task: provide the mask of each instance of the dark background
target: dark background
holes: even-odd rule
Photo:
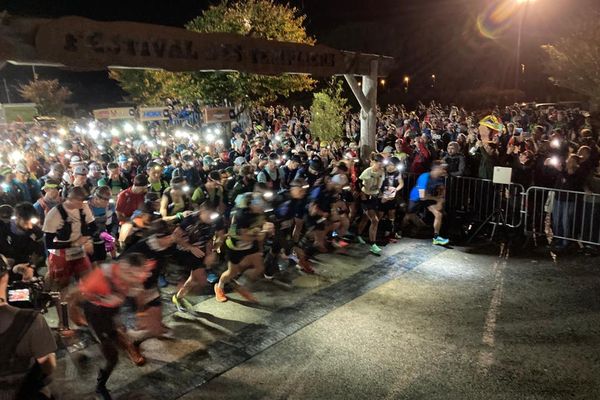
[[[476,17],[494,0],[293,0],[288,2],[306,14],[308,32],[320,42],[337,48],[389,55],[396,57],[396,68],[380,89],[379,99],[382,103],[395,102],[413,103],[418,99],[435,99],[449,101],[461,98],[461,92],[486,86],[502,89],[515,88],[517,17],[513,18],[507,30],[493,40],[480,34],[476,25]],[[216,1],[204,0],[120,0],[89,1],[73,0],[0,0],[0,9],[13,14],[28,16],[53,17],[77,15],[100,20],[125,20],[176,26],[182,26]],[[520,87],[525,93],[526,100],[543,101],[577,98],[574,94],[562,91],[550,84],[544,71],[544,58],[539,46],[569,32],[578,23],[581,13],[589,7],[600,8],[600,0],[535,0],[528,10],[523,28],[523,40],[521,62],[526,65],[526,71],[520,78]],[[74,92],[72,101],[86,107],[108,104],[122,100],[124,94],[116,83],[108,78],[106,72],[78,73],[52,68],[35,67],[40,79],[57,78]],[[12,101],[19,101],[17,87],[33,77],[32,67],[7,65],[0,73],[0,102],[7,102],[4,78]],[[403,76],[410,76],[409,91],[404,91]],[[310,95],[296,96],[295,101],[310,102]],[[432,74],[437,77],[433,86]]]

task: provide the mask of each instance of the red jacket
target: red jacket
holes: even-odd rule
[[[145,195],[144,193],[137,194],[133,192],[131,187],[120,192],[117,198],[116,206],[115,208],[117,212],[122,213],[125,217],[130,218],[137,209],[142,205],[144,201]]]

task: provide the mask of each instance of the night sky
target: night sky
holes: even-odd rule
[[[403,76],[410,75],[413,87],[412,94],[430,89],[432,73],[437,76],[436,89],[448,94],[489,84],[501,88],[513,88],[516,62],[515,49],[517,27],[516,18],[509,22],[505,31],[492,38],[485,37],[477,27],[476,18],[495,0],[293,0],[288,3],[302,10],[307,16],[307,30],[321,43],[344,49],[391,55],[396,58],[397,68],[388,79],[387,96],[394,100],[397,92],[401,92]],[[0,0],[0,10],[4,9],[13,14],[46,17],[77,15],[99,20],[125,20],[176,26],[181,26],[198,15],[214,1],[206,0],[171,0],[167,1],[137,0],[72,1],[64,0]],[[587,6],[600,8],[600,2],[593,0],[535,0],[524,19],[522,62],[528,67],[522,85],[528,96],[540,100],[545,92],[552,89],[543,72],[543,60],[539,46],[566,32],[578,23],[579,13]],[[58,78],[72,89],[74,96],[73,101],[86,105],[108,103],[120,100],[123,94],[115,83],[109,80],[104,72],[94,73],[76,73],[47,68],[36,68],[40,78]],[[30,67],[7,66],[0,73],[0,85],[5,78],[14,102],[16,97],[16,86],[29,80],[33,74]],[[6,101],[5,89],[0,90],[0,102]]]

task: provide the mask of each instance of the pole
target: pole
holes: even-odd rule
[[[11,103],[10,94],[10,92],[5,78],[3,78],[3,82],[6,95],[7,101],[7,103]]]
[[[370,67],[370,75],[362,75],[362,90],[363,94],[368,101],[369,109],[362,109],[360,115],[361,126],[360,145],[361,158],[364,162],[368,160],[372,151],[376,150],[376,131],[377,109],[378,60],[372,60]]]

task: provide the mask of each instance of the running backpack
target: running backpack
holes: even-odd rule
[[[69,216],[64,208],[63,204],[60,204],[56,207],[63,220],[63,225],[57,232],[57,236],[58,240],[63,241],[69,241],[72,231],[72,223],[68,220]],[[87,223],[85,219],[85,214],[83,209],[79,209],[80,215],[80,222],[81,232],[82,236],[87,236],[88,230]]]

